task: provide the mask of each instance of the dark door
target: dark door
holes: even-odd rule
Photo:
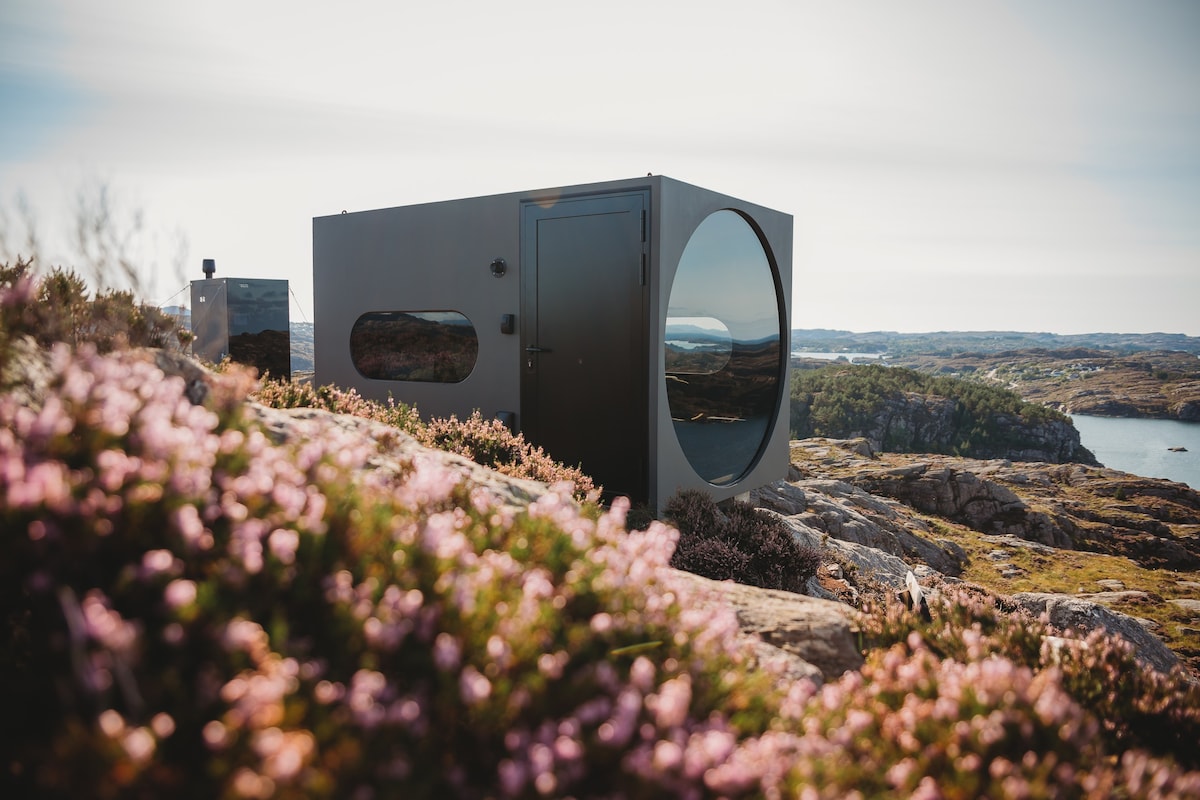
[[[543,447],[553,459],[578,467],[604,487],[606,496],[627,495],[636,503],[647,499],[648,404],[646,327],[647,283],[647,192],[636,192],[559,201],[547,206],[529,202],[522,208],[522,374],[521,429],[528,440]]]

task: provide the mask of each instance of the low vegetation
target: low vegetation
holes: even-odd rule
[[[354,390],[285,381],[265,381],[251,397],[256,401],[275,408],[308,407],[366,418],[393,426],[413,436],[424,445],[458,454],[506,475],[551,483],[571,483],[577,499],[594,502],[599,498],[601,487],[595,486],[594,481],[577,467],[568,467],[550,458],[543,449],[527,442],[522,435],[514,433],[499,420],[485,420],[477,410],[464,421],[452,416],[423,422],[416,409],[390,399],[385,403],[364,399]]]
[[[1181,678],[1138,674],[1126,650],[1101,638],[1050,648],[1039,629],[982,601],[938,606],[930,623],[891,607],[869,610],[862,625],[867,666],[818,686],[781,680],[780,664],[752,660],[739,641],[733,611],[710,603],[669,567],[680,533],[659,521],[630,531],[623,500],[606,510],[576,502],[563,484],[521,509],[429,460],[416,459],[395,473],[368,467],[388,444],[316,424],[301,441],[274,444],[248,412],[244,374],[215,375],[203,406],[189,401],[184,382],[134,354],[58,343],[50,352],[52,378],[35,393],[0,392],[0,787],[5,797],[794,797],[1190,797],[1200,792],[1195,749],[1199,700]],[[28,288],[0,289],[0,315],[10,320]],[[12,373],[11,335],[0,340],[0,367]]]
[[[910,355],[899,360],[903,365],[925,373],[950,374],[975,382],[1008,388],[1030,401],[1079,414],[1118,417],[1139,417],[1200,421],[1200,363],[1194,353],[1171,349],[1125,353],[1082,348],[1062,349],[1037,348],[986,353],[968,352],[951,355]]]
[[[1056,421],[1069,423],[1067,416],[1046,407],[1026,402],[1009,390],[953,378],[929,376],[910,369],[871,364],[867,365],[834,364],[813,369],[793,370],[791,392],[791,435],[795,440],[812,437],[849,438],[877,429],[889,403],[902,402],[906,395],[918,395],[946,401],[951,405],[948,423],[938,437],[919,437],[909,442],[911,431],[897,427],[880,433],[882,449],[990,457],[1008,450],[1019,450],[1044,444],[1027,440],[1020,427],[1004,424],[1006,420],[1016,420],[1026,425]]]
[[[676,526],[679,532],[679,540],[670,562],[672,566],[715,580],[729,580],[748,585],[802,593],[809,578],[815,575],[820,562],[820,553],[798,543],[787,528],[776,519],[746,503],[734,500],[719,507],[708,494],[698,490],[684,490],[671,497],[664,510],[666,519]]]
[[[56,342],[78,345],[86,342],[102,353],[121,348],[142,346],[179,349],[190,341],[191,334],[180,327],[177,320],[154,306],[138,302],[132,292],[111,289],[91,294],[84,280],[71,269],[55,268],[46,275],[35,280],[32,261],[19,259],[9,264],[0,264],[0,290],[8,293],[9,301],[5,304],[0,322],[0,348],[15,337],[28,336],[44,348]]]

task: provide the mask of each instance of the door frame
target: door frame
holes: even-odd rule
[[[626,212],[633,198],[641,201],[641,266],[639,298],[631,316],[637,320],[630,366],[635,397],[630,399],[631,423],[635,425],[634,439],[638,444],[637,463],[629,465],[637,495],[647,495],[649,490],[650,419],[654,410],[650,408],[650,305],[651,283],[650,232],[651,192],[648,188],[597,193],[549,200],[531,199],[522,201],[520,213],[520,408],[519,427],[533,443],[537,443],[543,417],[538,406],[538,386],[537,353],[528,353],[525,348],[546,346],[538,343],[538,223],[543,220]],[[634,496],[634,502],[644,501],[646,497]],[[603,392],[604,386],[596,385],[597,392]],[[529,368],[530,358],[535,359],[533,368]]]

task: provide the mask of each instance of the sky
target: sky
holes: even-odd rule
[[[295,298],[292,320],[312,320],[311,218],[335,213],[660,174],[794,215],[793,327],[864,331],[1013,330],[1063,333],[1156,331],[1200,335],[1200,3],[1193,0],[935,0],[547,1],[329,2],[105,0],[1,0],[0,13],[0,258],[28,250],[25,220],[34,220],[42,263],[71,264],[80,258],[71,236],[78,202],[107,191],[115,240],[141,264],[143,293],[154,303],[186,303],[187,281],[201,277],[201,259],[215,258],[219,276],[287,278]]]

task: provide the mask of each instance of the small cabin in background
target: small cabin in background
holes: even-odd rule
[[[228,356],[232,361],[256,367],[261,375],[268,372],[273,378],[291,379],[289,292],[288,280],[241,278],[214,278],[215,264],[212,259],[204,259],[205,280],[191,281],[191,327],[194,338],[192,345],[194,355],[216,364]]]
[[[607,491],[658,508],[679,489],[699,488],[722,500],[785,477],[788,461],[788,383],[792,241],[792,216],[665,177],[647,177],[333,215],[313,219],[315,382],[353,388],[366,397],[414,404],[424,416],[468,416],[474,409],[503,421],[561,462],[580,467]]]

